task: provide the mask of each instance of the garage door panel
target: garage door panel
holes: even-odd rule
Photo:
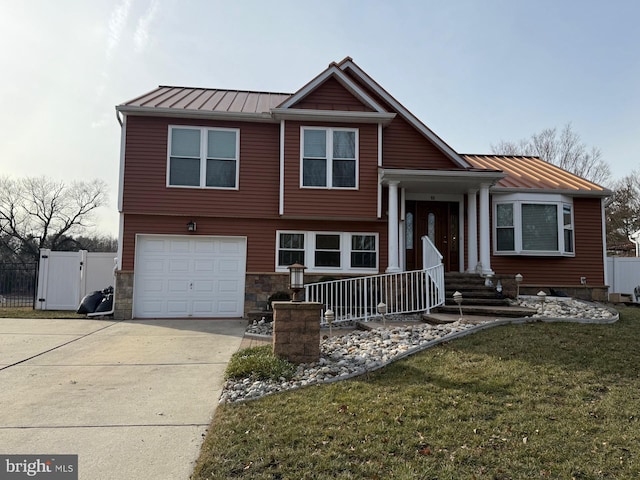
[[[166,309],[168,316],[172,316],[179,317],[184,316],[184,312],[187,311],[188,303],[186,300],[168,300],[166,303]]]
[[[194,316],[198,316],[198,314],[210,314],[214,309],[214,302],[210,300],[208,301],[194,301],[192,305],[193,305],[193,312]]]
[[[160,279],[139,278],[142,284],[141,287],[145,293],[157,293],[159,294],[163,292],[164,288],[164,281]]]
[[[238,281],[232,280],[221,280],[218,282],[218,286],[217,291],[222,294],[226,293],[235,292],[239,289]]]
[[[195,259],[193,268],[195,272],[210,273],[215,272],[215,261],[212,259]]]
[[[217,304],[219,305],[218,309],[218,313],[223,316],[231,316],[238,308],[238,304],[237,302],[229,301],[221,301]]]
[[[167,293],[172,294],[186,294],[189,290],[189,282],[184,279],[173,279],[167,281]]]
[[[168,261],[168,275],[179,274],[183,274],[190,271],[190,263],[189,258],[174,258]]]
[[[241,263],[239,259],[227,259],[219,261],[218,270],[221,273],[227,273],[236,272],[240,267],[240,263]]]
[[[230,241],[224,241],[224,240],[219,243],[220,252],[226,254],[241,254],[242,252],[241,248],[242,246],[236,242]]]
[[[154,301],[150,299],[150,300],[142,302],[141,307],[143,310],[153,316],[159,316],[163,312],[163,308],[162,301]]]
[[[212,253],[210,254],[216,253],[217,249],[217,244],[220,242],[199,241],[195,241],[193,245],[193,249],[195,253],[199,253],[203,254]]]
[[[139,273],[150,274],[159,273],[163,273],[164,271],[165,262],[161,259],[153,258],[149,258],[140,264],[139,269],[142,271]]]
[[[168,243],[169,247],[168,249],[170,253],[190,253],[190,246],[192,241],[188,239],[171,239]]]
[[[246,259],[246,239],[235,237],[183,237],[138,235],[137,240],[134,279],[134,315],[141,318],[184,317],[239,317],[243,315]]]
[[[147,239],[145,246],[145,251],[150,253],[157,252],[165,252],[166,248],[166,244],[165,240],[161,239]]]
[[[193,294],[210,294],[212,295],[215,291],[214,287],[215,283],[213,280],[197,280],[193,282]]]

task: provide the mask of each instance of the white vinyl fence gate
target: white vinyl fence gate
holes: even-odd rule
[[[110,286],[115,286],[114,271],[116,252],[88,252],[84,250],[76,252],[64,252],[42,249],[40,254],[37,289],[35,308],[39,310],[76,310],[82,298],[87,294],[96,290],[102,290]]]
[[[633,295],[634,289],[640,285],[640,258],[636,257],[607,257],[607,276],[610,288],[609,293],[617,293],[629,295]]]

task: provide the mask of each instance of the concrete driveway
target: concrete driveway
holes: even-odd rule
[[[247,321],[240,320],[156,320],[120,322],[96,320],[0,319],[0,454],[78,454],[79,478],[88,480],[139,479],[187,479],[191,473],[223,385],[223,373],[230,357],[239,347]]]

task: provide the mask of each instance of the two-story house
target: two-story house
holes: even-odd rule
[[[486,275],[523,275],[527,284],[566,287],[579,286],[584,278],[599,298],[606,297],[603,199],[611,192],[536,158],[458,154],[349,58],[332,64],[294,94],[162,86],[116,107],[122,127],[119,194],[120,228],[115,308],[118,318],[171,317],[241,317],[249,310],[262,307],[273,292],[287,289],[289,264],[304,263],[308,280],[422,269],[422,238],[427,236],[442,254],[445,270]]]

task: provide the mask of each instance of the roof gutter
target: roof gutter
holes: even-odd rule
[[[348,111],[328,110],[294,109],[287,108],[277,108],[271,109],[271,113],[275,119],[297,120],[343,122],[380,123],[386,126],[396,117],[396,113],[383,112]]]
[[[591,190],[553,189],[543,189],[508,187],[494,187],[490,190],[494,193],[533,193],[556,194],[578,197],[608,197],[613,194],[610,190],[595,191]]]
[[[277,120],[273,118],[270,113],[252,113],[230,112],[199,111],[197,110],[177,110],[173,108],[155,108],[120,105],[116,107],[116,111],[125,113],[131,115],[139,115],[159,117],[188,118],[202,118],[216,120],[228,120],[262,122],[266,122],[275,123]]]

